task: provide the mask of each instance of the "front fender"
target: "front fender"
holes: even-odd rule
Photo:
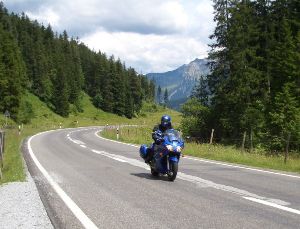
[[[177,156],[170,156],[169,159],[170,162],[173,162],[178,163],[179,161]]]

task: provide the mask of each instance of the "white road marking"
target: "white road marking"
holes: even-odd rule
[[[293,175],[289,174],[282,173],[269,171],[260,169],[253,168],[242,166],[229,164],[220,162],[201,159],[189,156],[186,156],[181,159],[187,159],[201,162],[213,164],[236,168],[248,170],[257,172],[266,173],[274,175],[284,176],[292,178],[300,179],[300,176]],[[114,142],[139,148],[140,146],[135,145],[122,142],[109,139],[100,136],[97,134],[103,130],[98,131],[94,134],[99,138],[108,141]]]
[[[86,144],[85,143],[79,140],[73,139],[72,140],[73,142],[80,145],[80,144],[82,145]]]
[[[118,141],[105,138],[102,137],[97,134],[103,130],[99,130],[95,132],[95,135],[99,138],[104,140],[113,142],[122,144],[132,146],[138,148],[139,148],[139,146],[132,144],[122,142]]]
[[[300,215],[300,211],[298,210],[283,206],[273,203],[270,203],[270,202],[259,199],[254,198],[250,197],[242,197],[244,198],[251,201],[259,203],[265,205],[280,209],[286,211]]]
[[[40,133],[29,138],[28,143],[28,147],[29,153],[32,159],[38,168],[45,177],[49,183],[56,192],[64,202],[67,206],[73,213],[76,217],[82,224],[85,228],[94,229],[98,228],[87,216],[76,204],[63,190],[52,178],[45,169],[40,163],[34,154],[32,149],[31,146],[31,140],[36,136],[49,132],[49,131],[41,133]]]
[[[80,147],[84,148],[88,148],[84,145],[80,145]]]
[[[99,154],[110,158],[121,162],[128,162],[117,157],[117,155],[107,153],[104,151],[90,150],[93,152],[97,154]]]

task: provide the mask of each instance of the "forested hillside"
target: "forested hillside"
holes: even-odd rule
[[[209,139],[212,129],[214,129],[215,139],[220,142],[229,142],[241,145],[244,138],[247,148],[262,147],[274,153],[283,152],[289,148],[298,152],[300,147],[300,0],[214,0],[214,4],[216,27],[214,32],[211,36],[212,42],[209,58],[211,72],[206,81],[196,87],[191,100],[183,106],[185,133],[203,139]]]
[[[125,64],[119,60],[115,60],[113,56],[108,57],[103,53],[90,50],[85,44],[81,43],[78,39],[70,38],[65,30],[62,34],[58,34],[53,31],[50,25],[46,27],[40,24],[36,21],[31,21],[25,14],[17,15],[13,13],[9,13],[0,1],[0,112],[9,111],[14,119],[21,122],[28,121],[28,118],[24,121],[24,113],[30,113],[34,109],[20,99],[26,90],[32,92],[48,105],[52,110],[63,117],[67,117],[71,111],[81,112],[80,96],[84,90],[92,99],[95,106],[105,111],[122,115],[130,118],[140,111],[143,100],[154,100],[155,87],[154,83],[149,81],[143,76],[137,74],[133,68],[126,68]]]

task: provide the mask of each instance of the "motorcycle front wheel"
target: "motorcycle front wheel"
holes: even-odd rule
[[[169,167],[168,177],[169,181],[174,181],[177,175],[178,167],[178,163],[170,162]]]

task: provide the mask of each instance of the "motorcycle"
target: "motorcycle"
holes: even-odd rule
[[[151,170],[151,174],[156,177],[160,174],[167,175],[170,181],[174,181],[177,175],[178,169],[178,164],[180,159],[181,153],[184,147],[184,142],[181,135],[178,131],[173,129],[169,129],[161,135],[160,144],[154,147],[153,144],[149,147],[146,145],[141,145],[140,150],[140,156],[145,159],[150,150],[154,150],[154,154],[152,159],[149,164]]]

